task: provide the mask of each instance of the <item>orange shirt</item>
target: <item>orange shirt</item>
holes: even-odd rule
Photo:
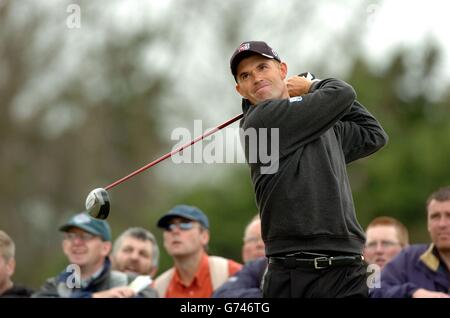
[[[178,270],[175,268],[174,274],[167,288],[165,297],[170,298],[210,298],[213,292],[207,254],[203,253],[198,270],[193,280],[189,286],[184,285],[180,278]],[[228,268],[229,276],[233,275],[242,268],[242,265],[232,260],[228,260]]]

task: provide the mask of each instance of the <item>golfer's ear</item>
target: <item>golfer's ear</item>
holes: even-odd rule
[[[284,80],[285,80],[287,75],[288,69],[287,64],[285,62],[281,62],[280,65],[280,69],[283,81]]]
[[[241,88],[238,82],[235,87],[236,90],[242,97],[246,98],[241,92]]]

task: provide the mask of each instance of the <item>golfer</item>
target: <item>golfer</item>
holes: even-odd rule
[[[231,70],[236,82],[236,90],[243,97],[242,106],[244,114],[241,124],[242,129],[279,129],[278,154],[279,162],[277,171],[265,171],[263,161],[250,162],[251,176],[262,221],[262,235],[269,260],[268,271],[264,280],[263,293],[264,297],[368,297],[368,288],[366,282],[366,264],[361,256],[366,237],[356,218],[352,194],[346,170],[346,164],[374,153],[386,144],[388,137],[378,122],[356,99],[356,93],[350,85],[337,79],[312,80],[298,75],[287,80],[287,64],[283,62],[275,51],[263,41],[243,42],[233,53],[230,62]],[[250,141],[242,139],[247,157],[251,148]],[[272,145],[274,141],[269,136],[268,145]]]

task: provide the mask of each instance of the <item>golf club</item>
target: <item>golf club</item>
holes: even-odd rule
[[[213,134],[219,130],[229,125],[242,118],[244,114],[239,114],[225,122],[201,135],[157,159],[140,168],[126,176],[118,180],[103,188],[96,188],[89,193],[86,199],[85,205],[86,209],[91,216],[100,219],[105,219],[108,217],[110,208],[110,199],[107,190],[108,190],[126,181],[136,175],[146,170],[162,161],[187,148],[199,141]]]

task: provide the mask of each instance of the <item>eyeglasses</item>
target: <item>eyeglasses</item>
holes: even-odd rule
[[[179,222],[181,223],[176,223],[168,224],[165,229],[167,231],[172,231],[176,228],[180,229],[182,231],[187,231],[193,228],[193,223],[191,222]]]
[[[77,238],[81,241],[86,242],[91,240],[95,238],[96,236],[92,234],[88,233],[81,233],[67,232],[65,233],[64,234],[64,240],[67,240],[72,242],[76,240]]]
[[[387,249],[395,246],[400,245],[400,243],[391,241],[372,241],[374,242],[367,243],[365,246],[366,249],[371,250],[375,250],[379,244],[382,248],[383,248]]]
[[[243,239],[243,242],[246,244],[255,244],[261,242],[262,242],[262,238],[258,237],[247,237]]]

